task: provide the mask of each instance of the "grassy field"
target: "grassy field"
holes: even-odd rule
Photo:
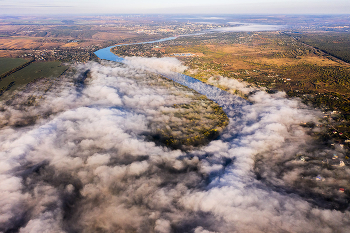
[[[17,58],[4,58],[0,57],[0,75],[9,71],[12,69],[22,65],[29,61],[26,61],[28,60]]]
[[[35,62],[26,67],[19,71],[5,78],[10,80],[10,79],[19,83],[21,83],[21,79],[25,81],[25,83],[29,80],[34,80],[38,78],[49,77],[56,77],[60,75],[65,69],[66,71],[66,67],[60,64],[62,63],[59,62]]]
[[[165,111],[162,113],[170,118],[167,122],[155,121],[151,123],[151,127],[153,130],[152,135],[152,139],[158,143],[162,144],[174,149],[190,149],[194,146],[199,146],[204,145],[219,136],[223,129],[228,125],[229,119],[225,113],[219,105],[205,97],[191,90],[184,90],[186,91],[196,93],[190,98],[192,98],[191,102],[182,104],[174,105],[171,111]]]
[[[41,78],[57,77],[61,75],[68,67],[64,66],[59,62],[35,62],[24,68],[0,80],[0,96],[6,91],[13,90],[19,87],[27,84]]]
[[[326,52],[342,60],[348,62],[350,62],[350,33],[304,33],[297,35],[292,35],[294,36],[301,41],[307,44],[320,49],[321,50]]]
[[[185,102],[166,107],[161,113],[161,117],[154,118],[149,125],[151,131],[150,135],[146,135],[148,139],[158,144],[174,149],[188,150],[194,147],[204,145],[217,137],[228,124],[229,120],[225,113],[219,105],[206,97],[191,89],[159,75],[151,74],[146,78],[135,78],[139,83],[143,83],[147,85],[161,89],[167,89],[168,93],[181,97],[181,98],[185,97],[188,99]]]

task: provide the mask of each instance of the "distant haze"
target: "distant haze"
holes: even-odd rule
[[[102,0],[98,1],[86,0],[54,0],[50,1],[38,0],[0,0],[0,15],[35,15],[39,14],[43,15],[54,14],[147,14],[149,13],[156,14],[162,13],[169,14],[228,14],[350,14],[350,1],[346,0],[307,0],[303,1],[299,0],[271,0],[267,1],[259,0],[219,0],[215,1],[203,0],[185,0],[169,1],[155,0],[151,1],[137,0],[124,1],[112,0]]]

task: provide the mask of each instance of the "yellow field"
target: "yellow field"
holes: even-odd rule
[[[67,43],[60,46],[60,47],[65,48],[78,47],[79,45],[79,43],[77,42],[69,42],[71,43]]]
[[[18,57],[21,53],[21,51],[4,50],[0,50],[0,57],[14,57],[12,58]]]
[[[206,58],[214,63],[221,64],[228,64],[224,68],[225,70],[236,69],[248,69],[253,68],[252,63],[263,65],[274,66],[280,67],[286,65],[311,64],[321,66],[332,66],[339,65],[339,62],[331,60],[322,56],[313,54],[305,54],[295,57],[272,57],[278,53],[282,54],[286,52],[284,48],[273,48],[258,46],[250,46],[237,44],[227,45],[219,45],[207,44],[208,45],[185,46],[187,47],[176,46],[171,48],[167,48],[167,53],[193,53]]]
[[[0,38],[0,49],[33,49],[43,44],[38,41],[38,38],[29,38],[15,37],[11,37],[9,38]]]

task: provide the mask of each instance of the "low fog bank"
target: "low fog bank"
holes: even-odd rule
[[[91,76],[79,84],[68,77],[55,85],[47,92],[41,93],[42,99],[37,105],[19,106],[19,102],[2,103],[0,138],[0,188],[2,196],[0,203],[0,231],[5,232],[191,232],[199,233],[218,232],[346,232],[350,225],[350,214],[346,200],[348,193],[339,193],[336,186],[342,185],[334,174],[350,174],[347,166],[330,170],[315,163],[300,161],[300,155],[307,157],[337,153],[342,156],[341,148],[334,150],[321,148],[310,135],[318,131],[317,127],[308,130],[300,126],[300,122],[317,122],[319,113],[302,105],[298,100],[285,98],[283,92],[270,95],[262,91],[256,91],[249,97],[253,104],[239,105],[241,109],[230,115],[230,123],[220,138],[203,147],[187,152],[169,149],[145,140],[145,133],[150,131],[149,124],[152,119],[162,120],[160,113],[175,104],[183,103],[189,100],[170,88],[161,88],[144,81],[150,74],[145,70],[152,69],[158,72],[184,69],[182,65],[173,61],[155,60],[150,62],[137,57],[137,64],[147,63],[148,69],[131,64],[127,66],[110,63],[99,64],[93,63],[77,66],[82,73],[89,69]],[[234,90],[249,91],[244,84],[221,77],[211,81]],[[309,186],[297,186],[306,177],[314,178],[314,174],[325,176],[325,181],[310,180]],[[325,194],[335,196],[334,200],[325,201]],[[30,122],[23,122],[29,117],[34,119]],[[318,196],[319,200],[313,201],[313,196]],[[307,171],[311,172],[309,176],[304,176]],[[341,204],[347,207],[339,210]]]
[[[278,92],[274,94],[269,94],[262,90],[252,88],[246,83],[223,77],[213,77],[209,79],[209,83],[227,88],[229,92],[236,93],[237,91],[247,96],[252,105],[244,106],[242,117],[236,118],[231,118],[231,124],[236,125],[235,130],[231,130],[222,136],[222,140],[236,138],[230,143],[237,144],[238,148],[253,150],[253,156],[248,156],[253,160],[246,169],[252,169],[256,177],[273,190],[300,195],[310,202],[322,208],[345,210],[349,210],[349,182],[348,177],[350,173],[349,162],[346,158],[347,152],[343,145],[334,143],[333,149],[329,147],[327,142],[323,142],[323,132],[320,120],[323,116],[321,112],[303,104],[297,99],[287,99],[285,92]]]
[[[177,72],[180,73],[186,70],[187,68],[186,66],[182,65],[180,61],[178,59],[169,57],[160,58],[150,57],[152,58],[134,57],[125,57],[124,63],[128,65],[138,69],[147,70],[152,72],[165,73]]]

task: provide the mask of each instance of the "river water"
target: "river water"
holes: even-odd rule
[[[190,88],[206,96],[210,99],[219,104],[223,109],[228,116],[232,117],[240,115],[239,110],[243,106],[244,106],[250,103],[238,96],[233,95],[216,87],[206,84],[196,79],[186,75],[180,73],[176,73],[158,73],[174,81]],[[179,37],[188,36],[198,35],[208,33],[216,33],[232,31],[260,31],[277,30],[281,28],[281,26],[271,25],[247,24],[241,24],[233,27],[229,27],[221,28],[200,33],[183,35],[175,37],[170,37],[152,41],[138,43],[126,44],[117,45],[104,48],[95,52],[96,55],[101,59],[105,60],[119,62],[124,64],[126,60],[123,58],[118,56],[111,52],[111,49],[117,46],[121,46],[137,44],[148,44],[162,42],[166,41],[173,40]]]
[[[232,117],[232,116],[237,114],[237,109],[241,106],[249,104],[248,102],[240,97],[230,94],[220,89],[210,85],[204,83],[198,80],[186,75],[178,73],[159,73],[162,75],[174,81],[190,88],[206,96],[220,105],[227,114]],[[152,41],[138,43],[126,44],[117,45],[104,48],[95,52],[95,53],[100,59],[125,63],[125,59],[116,55],[110,51],[111,49],[117,46],[122,46],[136,44],[148,44],[162,42],[166,41],[173,40],[179,37],[198,35],[202,34],[211,33],[229,32],[232,31],[236,32],[243,31],[274,31],[283,28],[283,26],[279,25],[248,24],[246,23],[231,22],[232,27],[225,27],[207,31],[200,33],[182,35],[175,37],[170,37]]]
[[[216,87],[206,84],[196,79],[186,75],[178,73],[159,73],[162,75],[174,81],[190,88],[204,95],[215,102],[220,105],[228,116],[229,117],[237,117],[241,116],[240,109],[244,106],[249,104],[249,102],[236,95],[233,95]],[[232,31],[236,32],[243,31],[273,31],[281,29],[284,26],[278,25],[266,25],[258,24],[236,23],[230,23],[234,26],[230,27],[225,27],[207,31],[200,33],[182,35],[175,37],[170,37],[152,41],[138,43],[126,44],[117,45],[104,48],[95,52],[96,55],[101,59],[105,60],[118,62],[125,63],[125,59],[116,55],[110,51],[111,49],[117,46],[121,46],[137,44],[148,44],[162,42],[166,41],[173,40],[179,37],[198,35],[209,33],[213,33],[228,32]]]

